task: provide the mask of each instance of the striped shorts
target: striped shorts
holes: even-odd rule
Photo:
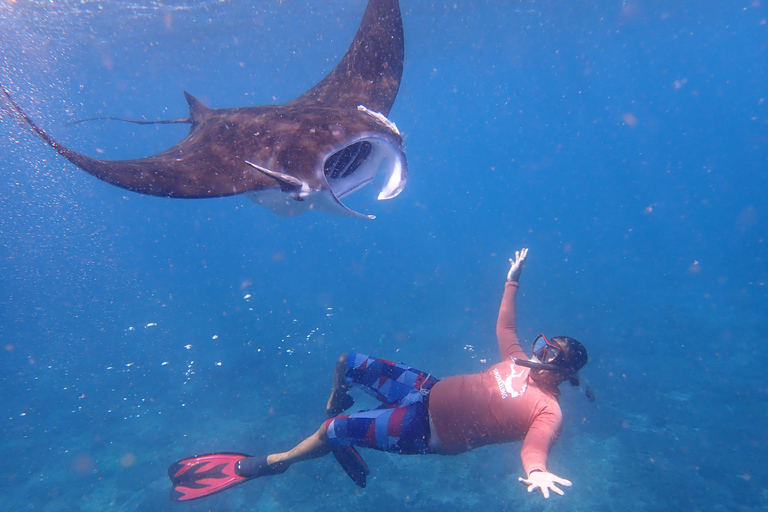
[[[430,389],[440,380],[431,375],[405,365],[357,353],[349,353],[346,364],[345,377],[347,383],[354,387],[361,389],[381,402],[380,406],[374,409],[336,416],[325,423],[326,431],[331,443],[337,446],[355,445],[399,454],[417,454],[428,453],[429,432],[428,398]]]

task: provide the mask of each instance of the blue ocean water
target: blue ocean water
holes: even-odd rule
[[[510,255],[523,246],[531,248],[519,299],[520,334],[528,343],[540,332],[571,335],[587,345],[591,359],[584,371],[598,395],[591,405],[575,389],[563,389],[564,433],[550,456],[550,469],[575,484],[545,504],[546,510],[760,510],[768,508],[768,383],[764,375],[768,267],[765,254],[768,177],[768,7],[764,1],[473,1],[442,4],[402,0],[407,56],[401,89],[390,116],[404,135],[411,176],[403,194],[388,202],[377,202],[371,186],[344,200],[354,209],[378,215],[372,222],[314,213],[283,219],[240,197],[206,200],[170,200],[137,195],[100,182],[66,162],[7,115],[0,116],[0,383],[1,487],[7,510],[169,510],[166,466],[184,456],[213,451],[267,452],[287,449],[321,424],[335,358],[350,349],[399,360],[441,376],[479,371],[498,359],[494,325]],[[104,159],[136,158],[162,151],[182,139],[187,127],[95,122],[66,127],[67,121],[101,115],[153,119],[187,117],[184,89],[214,108],[289,102],[322,78],[344,54],[366,5],[364,1],[146,1],[132,2],[0,0],[0,80],[41,126],[72,148]],[[296,465],[285,474],[179,507],[191,510],[386,510],[411,506],[423,510],[541,510],[543,498],[524,492],[518,445],[488,447],[456,457],[400,456],[365,451],[372,473],[366,490],[357,489],[331,458]]]

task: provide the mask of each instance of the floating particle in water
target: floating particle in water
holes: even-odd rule
[[[249,294],[244,295],[243,299],[246,300],[250,300],[252,298],[252,294],[248,293]]]
[[[696,275],[700,273],[702,269],[701,264],[696,260],[694,260],[691,264],[688,269],[688,273],[691,275]]]
[[[192,347],[192,345],[190,344],[188,344],[184,346],[185,349],[190,350]]]
[[[630,127],[634,127],[638,124],[638,120],[632,113],[628,112],[627,112],[623,114],[622,118],[625,123]]]
[[[145,328],[153,327],[159,325],[155,322],[149,322],[151,323],[147,323],[144,327]]]
[[[128,453],[124,455],[123,455],[120,460],[120,464],[124,467],[131,467],[136,461],[136,455],[132,453]]]
[[[213,335],[212,338],[214,340],[218,339],[220,337],[217,335]]]
[[[195,374],[194,370],[193,372],[193,367],[194,361],[189,361],[185,375],[187,377],[184,383],[184,385],[188,383],[191,376]]]
[[[76,458],[74,462],[73,469],[77,472],[82,474],[86,474],[92,472],[95,466],[94,460],[88,455],[81,455]]]

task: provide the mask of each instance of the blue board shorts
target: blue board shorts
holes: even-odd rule
[[[354,445],[401,454],[418,454],[429,453],[428,445],[430,434],[428,407],[429,390],[440,380],[429,374],[405,365],[357,353],[349,353],[346,364],[345,377],[347,384],[360,389],[380,401],[382,405],[374,409],[336,416],[325,423],[327,435],[332,444],[336,446]]]

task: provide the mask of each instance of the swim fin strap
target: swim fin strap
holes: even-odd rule
[[[366,484],[366,477],[370,472],[367,465],[363,459],[353,446],[337,447],[333,447],[333,455],[344,470],[355,483],[361,488],[365,488]]]

